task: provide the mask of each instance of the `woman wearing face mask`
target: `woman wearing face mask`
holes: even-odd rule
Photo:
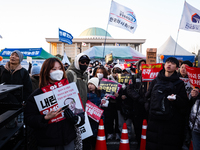
[[[107,70],[103,67],[99,67],[96,72],[95,77],[97,77],[99,79],[99,83],[102,79],[102,78],[106,78],[107,80],[108,74]]]
[[[65,115],[65,118],[65,119],[61,121],[48,124],[48,121],[53,118],[57,116],[63,112],[64,111],[60,109],[56,110],[52,110],[45,115],[41,115],[39,111],[35,101],[34,96],[42,94],[44,90],[41,89],[46,86],[51,85],[55,87],[55,82],[57,82],[61,80],[66,78],[65,70],[60,60],[56,58],[48,58],[43,64],[40,73],[40,78],[39,89],[36,90],[29,96],[25,110],[25,121],[27,125],[34,129],[34,132],[37,140],[38,148],[40,150],[56,150],[54,149],[63,150],[73,150],[75,146],[74,143],[76,136],[75,126],[77,125],[77,121],[76,123],[74,118],[74,120],[69,118]],[[78,118],[80,117],[76,117],[76,119]]]

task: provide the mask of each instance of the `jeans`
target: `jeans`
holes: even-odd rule
[[[192,138],[193,146],[193,150],[200,150],[200,133],[193,131],[192,132]]]

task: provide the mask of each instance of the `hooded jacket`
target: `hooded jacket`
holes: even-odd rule
[[[69,83],[74,82],[76,82],[77,87],[79,91],[80,96],[82,101],[82,103],[85,109],[87,98],[87,87],[88,77],[87,73],[80,70],[79,61],[80,57],[86,54],[81,53],[77,55],[72,65],[70,65],[70,66],[66,72],[67,78],[69,82]],[[72,70],[75,73],[77,77],[75,77],[74,77],[73,73],[68,70]],[[73,81],[76,79],[74,78],[77,78],[77,81]]]

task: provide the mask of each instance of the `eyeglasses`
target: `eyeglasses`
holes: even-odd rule
[[[80,63],[82,64],[87,63],[85,64],[89,64],[89,61],[85,60],[81,60]]]

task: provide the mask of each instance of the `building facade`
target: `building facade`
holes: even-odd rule
[[[75,56],[84,51],[94,46],[104,46],[104,43],[106,43],[105,46],[129,46],[140,52],[142,52],[142,44],[147,40],[143,39],[116,39],[112,38],[110,34],[103,29],[95,27],[87,29],[86,30],[82,32],[78,38],[74,38],[72,41],[74,42],[70,45],[59,41],[59,38],[46,38],[46,40],[49,44],[49,51],[52,55],[56,55],[58,54],[63,55],[65,52],[69,58],[70,57],[72,60],[76,57]],[[105,38],[106,35],[106,40]]]

